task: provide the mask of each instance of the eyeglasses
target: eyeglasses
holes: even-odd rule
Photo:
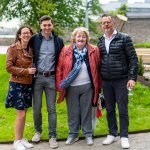
[[[24,35],[30,35],[32,33],[28,32],[24,32],[20,34]]]
[[[106,25],[107,24],[108,25],[112,23],[107,21],[105,22],[101,22],[101,25]]]

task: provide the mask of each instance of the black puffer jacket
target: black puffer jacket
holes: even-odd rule
[[[113,80],[127,78],[130,80],[131,79],[135,81],[136,81],[137,77],[138,64],[138,60],[136,52],[133,46],[133,44],[131,38],[126,34],[119,32],[117,32],[117,34],[113,40],[111,42],[109,47],[109,51],[108,55],[105,46],[105,38],[103,37],[100,38],[98,44],[99,49],[100,47],[101,57],[101,67],[100,65],[101,75],[102,79],[107,80]]]

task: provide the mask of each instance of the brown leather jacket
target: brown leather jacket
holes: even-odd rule
[[[7,71],[11,74],[10,77],[10,81],[13,82],[24,84],[31,84],[32,82],[32,76],[29,72],[28,67],[29,69],[32,65],[32,60],[33,54],[31,49],[29,49],[29,52],[26,51],[22,49],[20,42],[18,40],[18,42],[10,46],[7,51],[6,68]]]

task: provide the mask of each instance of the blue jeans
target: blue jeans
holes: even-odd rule
[[[47,109],[48,115],[49,133],[49,138],[52,137],[56,137],[56,118],[57,120],[56,111],[56,92],[55,77],[54,75],[49,77],[45,77],[41,75],[37,75],[34,82],[33,95],[33,111],[34,125],[36,132],[42,132],[42,115],[41,111],[42,107],[42,98],[43,92],[45,92],[46,100]]]

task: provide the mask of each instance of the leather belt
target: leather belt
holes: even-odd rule
[[[44,71],[46,72],[42,71],[44,72],[40,71],[41,72],[37,71],[37,74],[41,75],[45,77],[48,77],[52,75],[55,75],[55,71]]]

